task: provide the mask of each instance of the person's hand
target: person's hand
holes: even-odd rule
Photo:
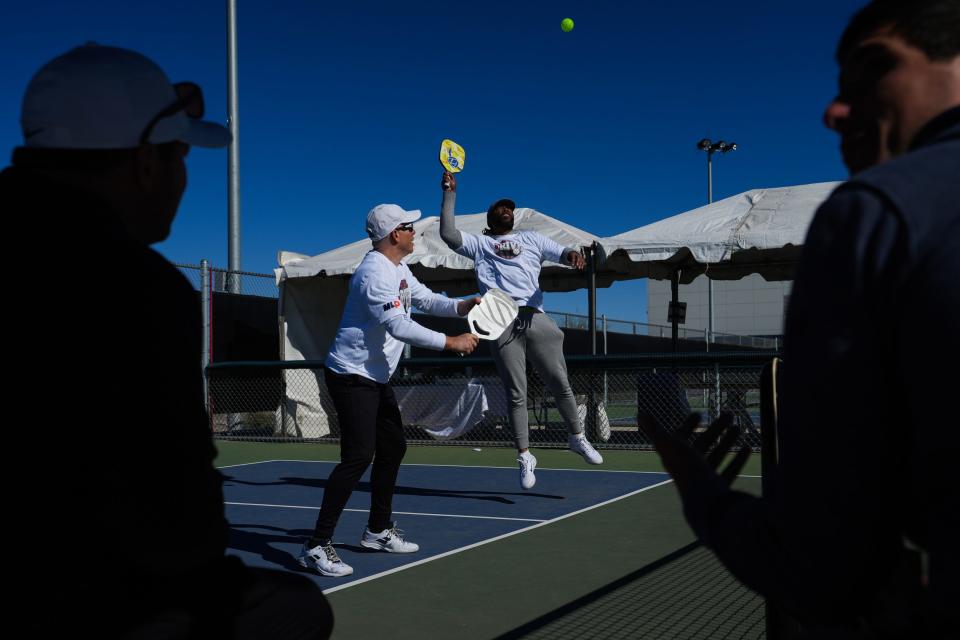
[[[459,316],[466,316],[470,311],[474,307],[482,302],[482,300],[479,296],[471,298],[459,300],[457,304],[457,312]]]
[[[444,171],[441,183],[442,190],[446,192],[447,191],[456,192],[456,179],[454,175],[448,171]]]
[[[740,429],[733,424],[733,416],[725,411],[703,432],[691,442],[691,435],[700,422],[700,413],[691,413],[676,432],[669,432],[659,425],[650,413],[642,412],[638,414],[638,425],[643,433],[651,440],[665,468],[675,481],[682,496],[686,496],[696,476],[705,475],[722,480],[726,486],[730,485],[743,467],[751,452],[750,446],[743,446],[723,471],[717,471],[740,434]]]
[[[567,255],[567,259],[571,266],[579,270],[583,270],[586,266],[586,262],[584,257],[579,251],[575,251],[571,250]]]
[[[479,341],[478,337],[470,333],[465,333],[457,336],[447,336],[446,341],[445,349],[463,355],[467,355],[473,352],[477,346]]]

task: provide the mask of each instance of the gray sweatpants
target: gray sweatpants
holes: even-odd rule
[[[492,354],[505,389],[508,408],[508,419],[514,431],[517,450],[529,448],[529,427],[528,420],[526,362],[527,356],[553,396],[569,433],[582,433],[583,428],[578,417],[576,403],[568,378],[563,351],[563,333],[547,314],[532,311],[528,308],[522,308],[513,326],[507,329],[497,341],[490,343]]]

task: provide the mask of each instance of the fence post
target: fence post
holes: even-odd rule
[[[602,320],[603,342],[603,354],[608,355],[608,324],[606,314],[601,315]],[[603,404],[605,408],[608,403],[608,383],[607,368],[604,366],[603,387]]]
[[[212,323],[211,315],[212,309],[211,274],[208,260],[202,259],[200,263],[201,304],[202,314],[202,349],[201,356],[204,390],[204,402],[212,424],[212,417],[210,403],[209,384],[207,374],[207,368],[212,358]]]
[[[715,411],[713,417],[715,419],[719,417],[721,409],[721,383],[720,378],[719,363],[714,363],[715,385],[715,392],[716,396],[715,407]]]

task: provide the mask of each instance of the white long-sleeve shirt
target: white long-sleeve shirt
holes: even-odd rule
[[[446,335],[428,329],[413,321],[410,316],[413,305],[430,315],[456,317],[458,300],[434,293],[416,279],[405,263],[396,265],[380,252],[373,250],[366,255],[351,279],[348,296],[341,321],[332,347],[325,362],[326,367],[337,373],[360,375],[381,383],[388,383],[401,357],[404,343],[435,350],[442,350],[446,342]]]

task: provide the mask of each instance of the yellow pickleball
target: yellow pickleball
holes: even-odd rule
[[[574,21],[570,18],[564,18],[561,22],[561,29],[565,32],[569,32],[573,30],[574,26]]]

